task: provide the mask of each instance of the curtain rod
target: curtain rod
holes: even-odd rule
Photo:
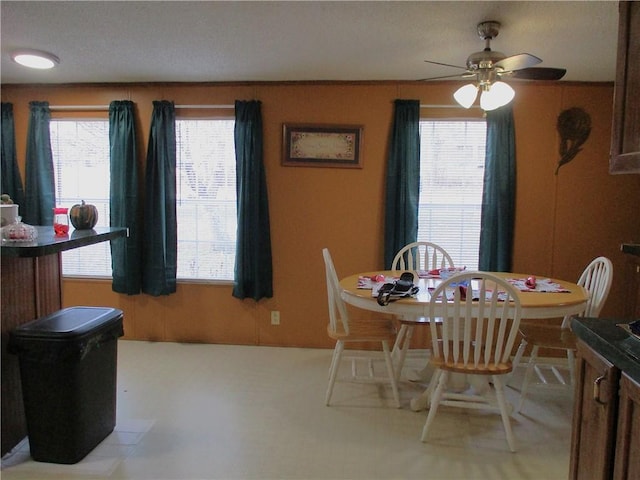
[[[49,106],[50,110],[64,111],[66,110],[71,111],[109,111],[109,105],[59,105],[57,106]],[[175,109],[231,109],[235,108],[235,105],[222,105],[175,105]]]
[[[63,111],[67,110],[76,111],[109,111],[109,105],[60,105],[58,106],[49,106],[50,110],[56,110]],[[231,109],[235,108],[235,105],[225,104],[221,104],[217,105],[213,104],[203,104],[201,105],[196,104],[192,105],[175,105],[175,109]],[[419,108],[454,108],[459,109],[465,107],[455,104],[421,104]],[[471,106],[475,109],[480,107],[475,106]]]
[[[421,103],[420,108],[435,108],[433,109],[442,108],[456,108],[458,109],[465,108],[460,105],[456,104],[422,104]],[[479,106],[472,106],[471,109],[475,109],[480,108]]]

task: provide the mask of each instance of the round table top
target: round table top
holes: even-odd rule
[[[383,274],[387,282],[400,277],[402,271],[370,271],[351,275],[342,279],[340,283],[343,290],[342,297],[346,303],[368,310],[398,314],[422,316],[426,315],[431,297],[429,291],[441,281],[439,278],[418,278],[416,283],[420,289],[415,297],[401,299],[384,306],[379,306],[376,299],[372,294],[371,289],[358,288],[358,278],[363,277],[370,277]],[[521,318],[553,318],[582,313],[585,309],[589,294],[583,287],[571,282],[551,278],[550,280],[570,292],[532,292],[520,291],[518,295],[521,303]],[[531,274],[526,274],[506,272],[490,272],[495,275],[504,278],[527,278]]]

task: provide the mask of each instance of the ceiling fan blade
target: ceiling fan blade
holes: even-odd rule
[[[463,74],[455,74],[453,75],[439,76],[420,79],[417,81],[425,81],[441,79],[454,78],[468,78]]]
[[[506,71],[514,71],[523,69],[531,67],[542,62],[541,59],[533,55],[526,53],[519,54],[507,57],[499,61],[494,64],[495,67],[500,67]]]
[[[531,68],[526,68],[510,72],[510,76],[517,79],[536,80],[560,80],[566,73],[566,69],[560,68],[535,67]]]
[[[454,68],[462,69],[463,70],[467,70],[467,68],[465,67],[455,65],[444,63],[426,60],[424,60],[424,62],[433,64],[437,65],[446,66]]]

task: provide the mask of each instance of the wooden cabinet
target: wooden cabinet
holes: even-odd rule
[[[637,480],[640,476],[640,384],[579,339],[577,349],[578,353],[570,467],[569,478],[573,480]]]
[[[1,449],[2,455],[8,452],[27,435],[27,429],[23,402],[18,358],[8,352],[7,346],[10,332],[26,322],[51,313],[61,308],[60,260],[58,253],[41,257],[27,258],[2,257],[0,272],[1,310],[1,399],[0,403],[1,433]]]
[[[640,173],[640,103],[638,99],[640,95],[640,1],[620,1],[619,6],[619,20],[618,47],[614,96],[614,114],[612,129],[612,141],[610,163],[610,173],[614,174],[629,173]]]
[[[621,381],[618,419],[615,455],[614,480],[631,480],[640,478],[640,384],[636,382],[630,377],[623,373]]]
[[[626,286],[625,302],[624,307],[624,318],[631,319],[640,319],[640,257],[635,257],[629,256],[625,263],[624,281]]]
[[[612,478],[616,428],[617,424],[619,369],[599,354],[579,340],[577,348],[578,352],[572,433],[572,441],[569,479],[575,480],[608,480]]]

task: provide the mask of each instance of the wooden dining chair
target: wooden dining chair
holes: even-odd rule
[[[514,366],[519,364],[527,344],[532,346],[531,352],[521,388],[519,402],[515,411],[520,412],[523,406],[533,374],[536,373],[540,385],[548,385],[571,386],[575,384],[575,363],[576,337],[570,329],[571,316],[565,316],[560,325],[542,325],[531,322],[522,323],[519,330],[522,338],[514,359]],[[585,288],[589,294],[589,299],[582,316],[587,317],[598,317],[608,296],[611,287],[613,269],[612,262],[607,258],[601,256],[593,260],[585,269],[578,280],[577,284]],[[566,368],[569,372],[569,381],[567,382],[557,363],[540,362],[538,356],[540,348],[555,350],[565,350],[567,359]],[[553,375],[554,381],[550,381],[545,375],[545,370]]]
[[[419,273],[441,268],[454,267],[452,258],[444,248],[437,244],[423,241],[424,242],[413,242],[406,245],[399,250],[395,256],[391,268],[393,270],[410,270]]]
[[[444,280],[432,293],[429,307],[430,317],[441,312],[442,324],[439,329],[435,322],[430,323],[432,339],[432,353],[431,362],[436,368],[430,384],[430,408],[422,433],[422,441],[427,441],[430,428],[441,405],[469,409],[488,409],[498,411],[501,415],[508,445],[511,451],[517,450],[510,422],[509,406],[504,395],[504,379],[512,370],[510,355],[520,325],[521,308],[517,290],[505,280],[486,272],[464,272]],[[483,377],[487,382],[473,382],[474,388],[461,392],[446,391],[452,374]],[[458,285],[468,281],[468,288]]]
[[[395,406],[400,408],[400,402],[395,372],[391,356],[390,347],[396,337],[396,329],[391,319],[367,316],[363,318],[352,318],[346,305],[341,296],[341,289],[334,265],[329,251],[326,247],[322,252],[325,264],[329,314],[329,323],[327,328],[328,336],[336,341],[335,347],[329,371],[329,382],[326,394],[325,403],[329,406],[342,359],[351,359],[351,371],[350,380],[355,381],[388,382],[392,390]],[[382,348],[382,354],[386,367],[387,377],[376,376],[373,360],[380,355],[374,350],[367,351],[365,355],[354,355],[347,357],[343,356],[346,343],[367,344],[379,344]],[[364,360],[367,365],[367,375],[358,375],[357,363]]]
[[[435,243],[422,241],[423,242],[413,242],[406,245],[397,252],[392,263],[392,270],[406,270],[416,272],[416,274],[442,268],[451,268],[455,267],[452,257],[443,247]],[[403,316],[399,318],[400,328],[392,351],[396,357],[396,372],[399,380],[416,326],[428,324],[430,320],[425,316],[417,317]],[[420,379],[426,375],[426,370],[416,373],[416,379]]]

